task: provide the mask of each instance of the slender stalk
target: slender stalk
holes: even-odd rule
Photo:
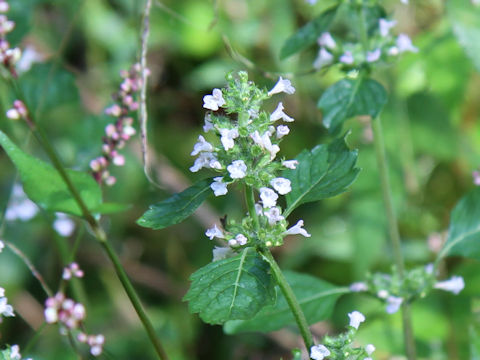
[[[314,344],[313,338],[308,326],[306,318],[292,289],[288,283],[283,273],[274,258],[269,249],[264,248],[264,249],[259,250],[265,260],[269,263],[275,278],[288,304],[298,326],[305,345],[308,351]]]
[[[314,344],[313,338],[308,326],[306,318],[292,289],[288,283],[283,273],[274,258],[269,249],[261,246],[258,250],[264,259],[264,260],[268,262],[272,271],[276,281],[286,299],[292,313],[298,326],[305,345],[308,351]],[[255,204],[253,188],[246,185],[245,193],[248,210],[250,215],[253,219],[255,227],[258,231],[260,227],[258,216],[255,210]]]
[[[395,263],[401,280],[405,275],[405,270],[404,261],[401,249],[401,243],[396,216],[394,210],[390,183],[388,174],[387,161],[385,151],[385,147],[380,117],[372,120],[372,125],[374,136],[374,143],[382,192],[385,208],[387,218],[388,228],[392,245]],[[405,346],[408,360],[416,360],[416,351],[411,318],[410,304],[404,302],[402,305],[402,318]]]

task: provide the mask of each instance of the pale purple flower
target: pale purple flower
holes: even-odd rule
[[[227,184],[223,182],[223,177],[215,177],[214,180],[215,181],[211,183],[210,187],[214,192],[214,194],[215,196],[219,196],[227,194],[228,190],[227,188]]]
[[[12,345],[10,349],[10,353],[9,355],[11,360],[21,360],[21,358],[22,358],[20,353],[20,349],[18,345]]]
[[[207,113],[205,116],[204,121],[205,122],[203,128],[204,132],[206,133],[214,129],[214,125],[213,125],[211,117],[211,113]]]
[[[276,129],[276,138],[279,139],[289,134],[290,130],[287,125],[278,125]]]
[[[219,130],[221,137],[221,141],[223,146],[225,150],[228,150],[234,147],[234,139],[238,137],[239,133],[237,128],[232,128],[234,129],[219,129]]]
[[[374,345],[372,344],[367,344],[365,348],[366,353],[369,355],[371,355],[376,349]]]
[[[266,187],[262,187],[261,189],[260,187],[260,196],[264,208],[270,208],[276,206],[276,202],[278,198],[278,194],[276,192],[271,189]]]
[[[478,171],[473,171],[472,173],[473,181],[474,185],[480,186],[480,172]]]
[[[206,231],[205,235],[211,240],[216,237],[217,238],[221,239],[225,238],[224,234],[215,224],[214,227],[211,228]]]
[[[348,316],[350,319],[349,326],[354,327],[352,328],[358,329],[358,328],[360,324],[361,323],[365,321],[365,316],[361,313],[358,311],[354,311],[350,313],[349,312]]]
[[[5,215],[5,219],[11,221],[18,219],[22,221],[27,221],[34,217],[39,211],[37,206],[29,199],[27,197],[23,190],[22,186],[16,183],[13,188],[11,201],[10,201]]]
[[[345,51],[343,55],[340,56],[339,61],[342,63],[347,64],[349,65],[354,63],[354,58],[352,53],[350,52],[352,51]]]
[[[53,224],[53,227],[56,232],[60,235],[64,237],[68,237],[72,235],[75,229],[75,222],[69,217],[66,214],[62,213],[56,213],[56,218]]]
[[[336,47],[336,43],[335,41],[329,32],[325,32],[321,34],[321,35],[317,40],[318,45],[329,49],[333,49]]]
[[[280,119],[283,119],[283,121],[288,122],[292,122],[295,120],[283,112],[284,108],[284,107],[282,102],[279,102],[278,106],[270,116],[270,121],[276,121]]]
[[[400,0],[401,2],[402,3],[408,5],[409,4],[409,0]]]
[[[295,91],[295,89],[291,84],[290,80],[286,79],[284,79],[280,76],[278,81],[272,89],[268,92],[268,96],[271,96],[279,93],[284,92],[288,94],[293,94]]]
[[[211,110],[216,111],[222,106],[226,103],[223,97],[222,91],[220,89],[214,88],[216,89],[213,89],[212,95],[207,95],[203,97],[204,104],[203,107]]]
[[[386,298],[387,304],[386,308],[386,312],[390,314],[396,313],[400,308],[401,304],[402,304],[404,299],[400,297],[398,297],[391,295]]]
[[[0,239],[0,253],[2,252],[5,246],[4,242]],[[0,292],[0,297],[3,296]]]
[[[388,36],[391,28],[393,28],[397,23],[397,21],[395,20],[379,19],[379,31],[381,36],[384,37]]]
[[[241,246],[246,245],[248,240],[247,237],[242,234],[237,234],[235,238],[237,244]]]
[[[356,283],[352,283],[349,287],[350,291],[355,292],[360,292],[367,291],[368,289],[368,285],[364,282],[354,282]]]
[[[315,5],[316,4],[318,0],[305,0],[311,5]]]
[[[319,345],[315,345],[311,347],[310,352],[310,358],[314,360],[322,360],[330,355],[330,351],[324,345],[320,344]]]
[[[0,2],[0,13],[4,13],[8,12],[9,8],[9,5],[7,1],[3,0],[1,1]]]
[[[193,150],[190,155],[192,156],[196,156],[197,155],[201,152],[206,151],[206,152],[210,152],[214,150],[213,146],[208,142],[205,139],[202,135],[199,135],[198,140],[198,141],[194,146]]]
[[[198,157],[195,161],[194,164],[190,169],[191,172],[197,172],[201,169],[204,168],[222,169],[222,166],[218,160],[215,154],[210,152],[201,152]]]
[[[284,218],[281,213],[281,211],[279,207],[272,207],[267,210],[266,209],[263,213],[267,218],[270,225],[273,225],[278,222],[282,220],[284,220]]]
[[[434,286],[434,288],[443,290],[451,292],[456,295],[465,287],[465,285],[463,277],[459,276],[454,276],[448,280],[437,282]]]
[[[367,52],[366,57],[367,62],[375,62],[380,59],[381,53],[381,49],[378,48],[373,51],[371,51]]]
[[[285,178],[279,177],[280,178],[275,178],[270,181],[270,183],[273,187],[280,195],[284,195],[290,192],[291,192],[291,181]]]
[[[8,317],[14,317],[15,315],[13,311],[13,307],[7,303],[8,299],[5,297],[1,297],[0,300],[0,318],[1,320],[1,316]]]
[[[299,220],[294,226],[288,229],[282,234],[285,235],[294,235],[299,234],[305,237],[311,237],[311,233],[310,235],[303,227],[304,226],[304,222],[303,220]]]
[[[411,40],[409,36],[405,34],[401,34],[397,37],[396,44],[399,53],[407,52],[408,51],[416,53],[418,52],[418,48],[413,45]]]
[[[313,63],[313,67],[318,70],[325,66],[326,65],[328,65],[332,63],[334,59],[334,56],[324,48],[322,46],[319,51],[317,57]]]
[[[236,160],[231,163],[231,164],[227,166],[227,170],[229,173],[231,178],[234,179],[238,179],[246,177],[247,167],[243,160]]]
[[[297,166],[299,162],[296,160],[286,160],[282,162],[282,165],[288,168],[288,169],[292,169],[292,170],[296,169]]]
[[[267,130],[261,137],[259,134],[257,130],[252,134],[250,135],[254,142],[263,148],[270,152],[270,159],[272,160],[274,159],[276,155],[280,150],[279,146],[271,143],[270,134]]]

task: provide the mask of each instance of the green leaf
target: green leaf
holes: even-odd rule
[[[45,210],[55,212],[62,212],[78,216],[82,216],[82,212],[76,202],[73,198],[67,186],[55,168],[49,164],[33,157],[25,153],[14,144],[10,140],[7,135],[0,131],[0,144],[6,152],[17,168],[26,194],[34,202]],[[74,185],[77,189],[86,205],[90,210],[98,208],[102,201],[102,193],[100,188],[91,175],[86,173],[67,169],[66,171]]]
[[[162,229],[171,225],[178,224],[192,214],[212,192],[210,186],[212,179],[208,178],[197,183],[180,193],[175,194],[169,198],[161,202],[151,206],[144,214],[141,218],[137,220],[137,224],[146,227],[157,230]]]
[[[363,115],[368,115],[374,118],[378,115],[387,101],[387,94],[383,86],[375,80],[361,78],[355,79],[343,79],[328,88],[321,97],[317,105],[323,112],[323,124],[331,133],[335,133],[340,130],[344,120],[354,116]]]
[[[91,211],[94,213],[103,214],[110,214],[122,212],[128,210],[131,206],[130,204],[112,203],[103,203]]]
[[[478,40],[480,37],[480,7],[474,5],[471,1],[459,0],[449,0],[447,3],[447,14],[453,26],[454,33],[463,49],[474,64],[477,70],[480,71],[480,43]]]
[[[449,229],[447,240],[443,248],[439,254],[438,259],[450,255],[459,255],[480,260],[480,188],[476,188],[463,197],[456,205],[451,214]]]
[[[192,285],[183,300],[189,301],[189,309],[191,313],[198,313],[204,322],[212,324],[222,324],[228,320],[241,319],[248,319],[252,317],[262,308],[275,302],[276,296],[274,281],[269,271],[269,266],[257,253],[253,248],[246,248],[242,253],[235,257],[213,262],[195,272],[191,277]]]
[[[309,275],[297,273],[290,271],[285,271],[284,274],[292,288],[309,324],[315,323],[319,321],[327,319],[330,315],[336,302],[340,295],[348,292],[349,290],[345,288],[338,288],[324,281]],[[290,325],[295,325],[295,320],[285,299],[280,290],[281,289],[277,289],[278,297],[276,303],[265,307],[254,317],[248,320],[236,320],[228,321],[224,326],[224,331],[229,334],[233,334],[241,332],[253,331],[268,332],[277,330]]]
[[[311,45],[315,43],[319,36],[329,28],[335,16],[338,6],[336,6],[327,10],[301,28],[293,35],[287,39],[280,52],[280,57],[282,60],[292,55],[301,51]]]
[[[284,215],[288,216],[292,210],[302,204],[319,200],[337,195],[345,191],[350,184],[354,181],[357,176],[360,169],[355,167],[358,154],[357,150],[349,150],[345,142],[345,138],[338,138],[329,145],[323,144],[317,146],[310,151],[306,150],[302,151],[296,158],[299,163],[294,170],[287,170],[283,172],[283,176],[291,181],[292,191],[286,195],[287,206]]]

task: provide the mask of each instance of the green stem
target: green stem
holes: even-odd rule
[[[401,280],[404,280],[405,272],[404,260],[403,258],[397,220],[395,215],[388,172],[387,161],[385,151],[385,147],[380,117],[372,120],[372,125],[374,136],[374,144],[383,197],[387,220],[389,233],[392,245],[395,263],[397,269]],[[415,341],[414,341],[410,307],[405,301],[402,305],[402,318],[405,344],[407,356],[409,360],[415,360],[416,356]]]
[[[255,229],[259,229],[260,228],[259,219],[257,213],[255,209],[255,201],[253,189],[252,187],[246,185],[245,188],[245,193],[247,206],[249,213],[252,218],[254,222]]]
[[[309,329],[307,321],[303,312],[298,302],[292,289],[288,283],[283,273],[269,250],[265,248],[266,249],[259,250],[265,260],[269,263],[275,278],[288,304],[298,326],[302,337],[308,352],[314,344],[312,335]]]

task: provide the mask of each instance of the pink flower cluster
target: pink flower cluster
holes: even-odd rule
[[[15,64],[21,57],[21,51],[18,47],[12,48],[5,36],[14,29],[15,25],[13,21],[9,20],[5,13],[10,9],[9,3],[5,0],[0,0],[0,62],[9,70],[12,75],[16,77]]]
[[[105,131],[105,135],[103,138],[102,155],[94,159],[90,163],[90,167],[93,173],[95,180],[100,184],[103,182],[110,186],[115,184],[116,178],[109,173],[108,168],[111,163],[118,166],[123,166],[126,158],[117,151],[124,147],[126,142],[137,132],[133,127],[133,119],[130,114],[138,109],[139,105],[135,98],[137,94],[140,90],[143,82],[140,64],[136,63],[131,67],[129,71],[122,71],[120,75],[124,79],[120,86],[119,91],[112,96],[116,103],[105,109],[105,113],[116,118],[116,121],[106,126]]]
[[[78,264],[74,262],[64,268],[63,272],[62,277],[65,280],[69,280],[73,277],[81,278],[84,274],[83,270],[80,269]]]
[[[65,297],[64,293],[57,293],[56,295],[47,299],[45,305],[44,315],[47,323],[52,324],[58,322],[69,329],[77,329],[82,321],[84,320],[86,315],[85,308],[82,304],[76,303],[71,299]]]

